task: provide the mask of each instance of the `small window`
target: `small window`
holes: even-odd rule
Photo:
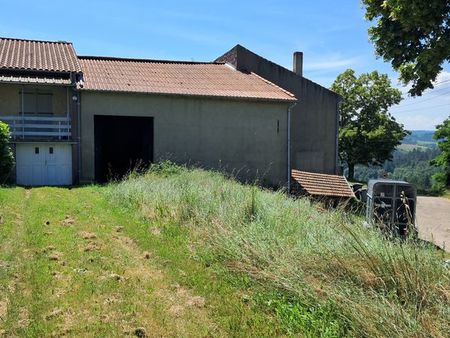
[[[36,102],[37,106],[36,113],[45,115],[46,114],[52,114],[53,111],[52,106],[52,96],[53,95],[49,94],[38,93],[37,95]]]
[[[49,147],[49,154],[53,154],[53,147]]]
[[[19,93],[20,101],[20,106],[23,107],[23,113],[30,115],[35,115],[33,114],[42,115],[53,115],[53,97],[51,93],[26,92],[27,93]]]
[[[35,154],[39,154],[39,147],[35,147]]]

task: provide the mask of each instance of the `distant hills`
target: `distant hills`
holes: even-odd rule
[[[401,145],[397,149],[404,151],[411,151],[414,149],[419,149],[423,150],[430,149],[435,149],[437,146],[437,141],[433,139],[434,131],[426,130],[413,130],[410,135],[406,136],[403,140]]]
[[[355,168],[355,178],[359,181],[366,182],[370,179],[381,177],[388,177],[392,179],[405,180],[415,185],[419,192],[424,193],[431,193],[433,181],[432,177],[439,169],[430,165],[430,161],[439,154],[439,150],[437,146],[437,142],[432,138],[435,131],[423,130],[415,130],[404,139],[402,143],[393,154],[392,161],[387,161],[381,166],[362,166],[360,165]]]

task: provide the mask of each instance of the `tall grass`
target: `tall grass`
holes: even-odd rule
[[[179,167],[168,164],[153,166],[145,175],[132,175],[122,182],[111,186],[110,197],[118,203],[134,208],[147,219],[159,225],[176,222],[180,226],[189,227],[193,253],[209,264],[214,263],[250,277],[252,281],[267,290],[263,303],[286,324],[287,332],[319,336],[420,336],[445,337],[450,331],[450,274],[443,268],[441,255],[430,247],[410,240],[405,241],[387,240],[375,230],[363,228],[361,219],[342,210],[325,210],[307,199],[290,199],[282,192],[271,192],[252,186],[245,186],[218,173]]]

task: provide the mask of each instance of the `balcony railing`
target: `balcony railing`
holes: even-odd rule
[[[0,116],[0,119],[9,125],[11,136],[13,140],[36,139],[69,140],[71,137],[71,122],[69,117],[54,117],[28,116],[16,115],[14,116]]]

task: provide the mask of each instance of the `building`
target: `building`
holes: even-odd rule
[[[241,46],[237,45],[215,61],[231,63],[237,70],[244,72],[251,72],[257,74],[265,79],[294,94],[298,101],[292,110],[291,119],[291,158],[292,168],[305,171],[329,174],[338,174],[338,141],[339,119],[339,107],[340,97],[332,91],[303,77],[303,53],[295,52],[293,56],[293,71],[289,70],[266,59],[252,52]]]
[[[20,185],[69,185],[81,182],[104,181],[114,175],[121,175],[139,163],[147,163],[164,159],[227,171],[244,181],[258,181],[267,186],[282,186],[289,182],[291,168],[329,173],[336,173],[337,97],[334,93],[256,55],[239,45],[214,62],[188,62],[82,56],[77,56],[71,43],[0,38],[0,119],[8,123],[12,133],[12,144],[16,157],[15,180]],[[233,53],[237,54],[235,62],[228,60]],[[318,132],[311,133],[313,126]]]

